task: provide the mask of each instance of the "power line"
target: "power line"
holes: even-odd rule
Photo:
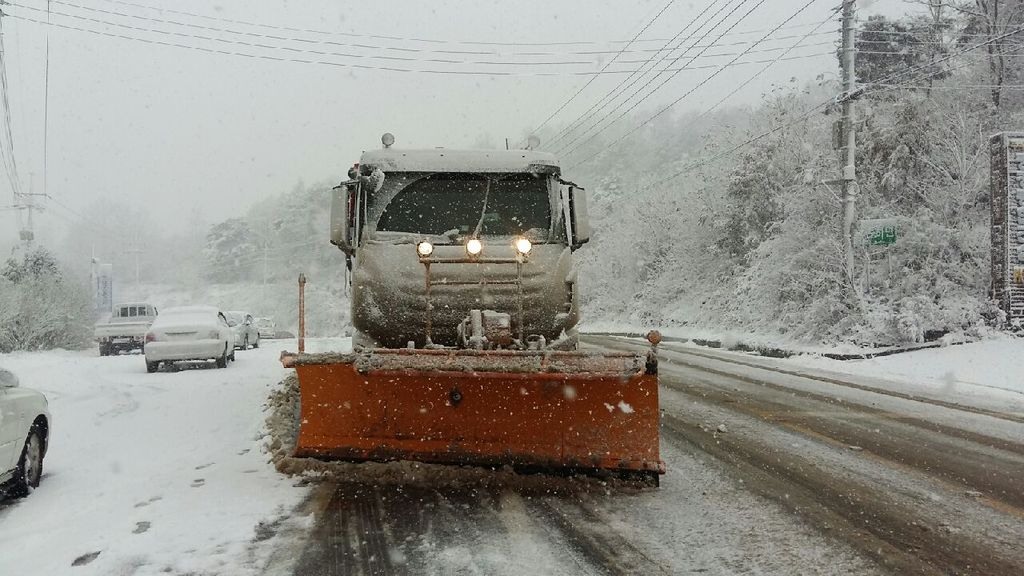
[[[784,123],[775,126],[736,145],[711,156],[697,160],[686,165],[678,171],[652,184],[652,186],[656,186],[664,184],[680,176],[733,153],[744,147],[754,143],[762,139],[778,132],[799,122],[806,120],[820,110],[824,108],[832,102],[828,101],[819,104],[807,110],[801,114]]]
[[[281,41],[300,43],[307,47],[311,44],[342,46],[369,51],[369,53],[318,50],[257,41],[251,41],[137,26],[114,21],[57,11],[47,11],[47,19],[49,23],[49,14],[78,21],[130,30],[137,32],[254,48],[362,60],[380,60],[392,62],[418,62],[447,65],[508,66],[576,66],[593,64],[593,60],[550,60],[546,61],[524,60],[456,59],[446,55],[442,57],[425,57],[421,55],[454,53],[451,51],[437,51],[407,48],[391,48],[361,44],[330,42],[261,34],[199,25],[175,21],[150,18],[94,9],[71,3],[53,0],[55,3],[163,24],[182,26],[249,38],[255,38],[277,42]],[[594,53],[532,52],[527,54],[511,54],[515,57],[591,55]],[[43,13],[43,9],[16,3],[8,3],[11,7]],[[464,52],[468,54],[495,56],[499,55],[485,52]],[[390,55],[387,50],[399,51],[402,55]],[[617,58],[613,58],[603,70],[607,69]],[[780,48],[769,48],[764,51],[782,50]],[[620,61],[622,64],[638,61]]]
[[[3,146],[3,161],[11,189],[14,196],[14,204],[19,205],[27,202],[22,196],[21,183],[17,166],[15,144],[11,128],[11,118],[6,67],[7,57],[7,52],[3,42],[4,35],[0,30],[0,104],[3,110],[3,121],[4,125],[2,133],[4,139]],[[2,12],[0,12],[0,23],[2,23]]]
[[[743,0],[731,6],[732,0],[727,0],[720,8],[694,31],[688,39],[679,42],[673,50],[678,49],[701,30],[710,25],[700,38],[696,40],[661,70],[656,72],[649,82],[653,82],[665,74],[667,69],[674,65],[691,51],[693,46],[702,41],[729,19],[747,0]],[[637,76],[598,108],[589,111],[581,122],[575,124],[575,129],[571,125],[556,137],[552,143],[568,137],[572,130],[578,130],[584,126],[607,106],[611,104],[650,73],[656,71],[657,63],[648,70]],[[581,132],[567,144],[560,144],[559,151],[571,145],[594,128],[600,125],[603,120],[625,105],[645,88],[649,83],[645,83],[640,85],[627,96],[616,104],[602,117]],[[702,50],[683,65],[684,68],[693,63],[706,50]],[[678,38],[694,22],[701,16],[699,15],[674,37]],[[716,22],[712,24],[713,20],[728,9],[727,13]],[[701,15],[705,13],[715,4],[711,4]],[[669,45],[671,41],[664,46]]]
[[[646,119],[634,128],[592,154],[569,167],[570,168],[586,163],[605,151],[613,147],[632,135],[691,94],[712,79],[724,68],[720,69],[699,83],[681,96]],[[811,33],[809,33],[792,45],[781,55],[764,66],[725,96],[703,112],[689,121],[684,130],[717,108],[764,73],[792,50],[798,47]],[[809,0],[805,5],[779,25],[780,27],[786,24],[810,7],[817,0]],[[812,32],[816,30],[832,19],[838,8],[822,20]]]
[[[635,42],[638,35],[628,42],[619,50],[596,50],[548,52],[524,52],[516,51],[506,54],[489,50],[440,50],[376,45],[348,42],[337,42],[264,34],[202,25],[163,18],[155,18],[95,8],[61,0],[52,0],[54,3],[93,12],[152,22],[167,24],[223,33],[284,41],[352,47],[362,49],[419,53],[485,55],[492,56],[506,55],[517,56],[547,56],[588,55],[592,56],[638,52],[645,52],[650,50],[627,50]],[[670,0],[641,31],[645,31],[676,0]],[[725,45],[744,44],[739,42]]]
[[[109,3],[165,13],[194,17],[206,20],[230,23],[266,29],[344,37],[351,37],[435,44],[520,47],[525,46],[565,46],[607,44],[620,44],[630,42],[626,40],[596,41],[514,42],[458,40],[400,36],[333,31],[318,29],[277,25],[234,19],[175,9],[160,7],[121,0],[103,0]],[[763,30],[750,30],[730,33],[731,36],[749,35],[763,32]],[[642,39],[637,42],[663,42],[665,39]],[[796,29],[811,26],[807,25],[795,25],[787,28]]]
[[[193,45],[145,38],[52,22],[48,24],[43,20],[12,13],[5,13],[8,17],[35,24],[112,38],[168,47],[180,48],[204,53],[280,62],[327,66],[362,70],[440,75],[458,75],[481,76],[516,77],[588,76],[598,74],[598,71],[564,71],[542,72],[499,71],[477,71],[403,68],[394,66],[378,66],[362,64],[337,62],[319,59],[315,60],[290,57],[284,57],[216,49]],[[629,74],[633,70],[609,70],[604,74]],[[797,58],[813,58],[831,54],[825,52],[805,55]],[[762,62],[764,61],[748,61],[736,63],[739,65]],[[686,69],[700,69],[700,67],[688,67]]]
[[[878,86],[889,89],[916,89],[939,90],[957,90],[988,89],[999,88],[1004,90],[1017,91],[1024,90],[1024,85],[1009,85],[987,84],[966,84],[944,85],[908,84],[878,84]]]
[[[666,83],[670,81],[678,75],[678,71],[669,75],[659,84],[649,91],[639,99],[634,101],[630,107],[578,144],[574,144],[585,136],[586,132],[581,134],[567,144],[563,145],[559,152],[566,150],[570,153],[592,140],[598,135],[605,131],[629,113],[663,87]],[[746,13],[733,23],[726,29],[726,33],[741,22],[747,18],[765,2],[765,0],[759,0],[756,4],[749,9]],[[625,101],[605,115],[606,119],[630,99],[641,91],[643,86],[631,95]],[[722,71],[725,67],[721,67],[707,79],[698,85],[698,87],[702,85]],[[738,4],[716,27],[723,22],[743,4]],[[689,63],[691,63],[703,54],[703,50],[690,59]],[[604,118],[598,120],[591,129],[600,126]],[[750,49],[758,45],[761,40],[753,44],[745,51],[741,55],[746,53]],[[774,30],[763,36],[765,38],[774,32]],[[710,29],[705,35],[711,33]],[[687,95],[693,91],[692,89]]]
[[[1006,38],[1016,35],[1024,30],[1024,26],[1022,26],[993,37],[986,41],[965,48],[949,54],[944,57],[934,61],[921,64],[890,75],[870,83],[866,86],[862,88],[862,92],[871,92],[871,86],[887,83],[891,83],[894,80],[912,73],[941,64],[950,60],[968,53],[982,47],[984,47]],[[925,77],[930,77],[943,72],[939,70],[931,73]]]
[[[626,49],[627,49],[673,4],[675,0],[669,0],[654,17],[650,19],[618,53],[605,64],[598,75],[591,76],[583,86],[572,95],[560,106],[535,128],[530,133],[536,133],[582,93],[586,88],[590,86],[600,73],[604,73]]]
[[[489,60],[457,60],[449,58],[430,58],[358,53],[351,52],[324,51],[261,43],[257,41],[251,41],[143,27],[119,22],[56,11],[51,11],[53,15],[75,20],[151,34],[181,38],[185,38],[252,48],[276,50],[286,50],[293,53],[343,57],[347,58],[407,62],[421,62],[447,64],[506,65],[530,66],[541,65],[591,65],[591,60],[536,62],[497,62]],[[248,34],[227,30],[218,31],[273,40],[297,40],[288,38]],[[11,7],[42,13],[42,9],[10,2]],[[412,54],[424,52],[420,50],[411,50]],[[156,22],[162,22],[158,20],[144,19]]]
[[[554,136],[548,144],[550,146],[556,143],[588,120],[608,103],[630,88],[639,78],[623,88],[625,84],[647,68],[647,64],[652,61],[663,51],[709,11],[720,0],[714,0],[692,19],[661,47],[644,63],[635,71],[606,93],[589,108],[558,132]],[[684,44],[685,40],[680,42],[668,52],[670,54]],[[642,72],[641,77],[648,73]],[[657,67],[656,63],[651,70]],[[724,5],[716,15],[725,7]],[[703,27],[706,23],[697,29],[698,30]]]
[[[733,153],[747,146],[797,123],[807,119],[817,112],[834,103],[835,99],[830,99],[813,106],[801,114],[784,123],[779,124],[736,145],[711,156],[697,160],[686,165],[681,169],[662,179],[655,182],[652,186],[663,185],[676,178]],[[1024,25],[1008,32],[994,37],[987,41],[972,45],[933,63],[928,63],[929,66],[963,55],[983,47],[991,43],[1024,31]],[[893,89],[891,88],[881,88],[871,89],[872,86],[882,86],[894,79],[915,71],[916,67],[911,68],[891,75],[862,88],[860,95],[867,93]],[[925,75],[920,79],[925,79],[940,74],[943,70],[936,70]],[[846,95],[851,98],[856,95]]]

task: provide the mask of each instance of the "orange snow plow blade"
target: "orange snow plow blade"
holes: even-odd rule
[[[666,470],[659,456],[659,421],[656,359],[645,355],[628,353],[592,354],[581,352],[380,349],[350,354],[282,354],[283,365],[296,368],[300,387],[300,424],[295,456],[358,461],[410,460],[454,464],[507,465],[546,469],[599,469],[655,475]]]

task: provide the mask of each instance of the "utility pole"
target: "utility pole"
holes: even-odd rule
[[[847,279],[853,285],[854,270],[853,231],[856,216],[855,205],[857,186],[855,163],[856,147],[855,120],[855,107],[854,100],[857,95],[855,67],[855,0],[843,0],[842,19],[842,49],[843,93],[841,97],[843,146],[842,187],[843,215],[842,227],[843,247]]]
[[[135,262],[135,293],[134,297],[137,301],[141,299],[140,280],[140,259],[139,261],[140,254],[145,251],[137,247],[126,250],[127,253],[134,254]]]
[[[261,293],[261,302],[259,306],[266,307],[266,291],[268,268],[268,241],[265,235],[263,245],[263,279]]]

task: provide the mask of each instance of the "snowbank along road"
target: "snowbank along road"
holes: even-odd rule
[[[292,511],[308,493],[308,489],[293,486],[297,480],[276,473],[263,452],[263,407],[269,391],[286,373],[276,358],[281,348],[295,343],[267,341],[262,349],[237,352],[237,360],[224,370],[197,364],[182,370],[147,374],[142,355],[99,357],[95,350],[78,352],[61,351],[0,355],[0,363],[18,375],[22,384],[47,394],[54,423],[41,486],[25,499],[0,501],[0,575],[44,575],[257,574],[278,542],[277,532],[287,527]]]
[[[933,397],[917,397],[874,379],[832,375],[744,355],[671,345],[662,347],[662,450],[669,471],[657,491],[585,480],[519,480],[442,483],[346,481],[324,484],[319,490],[317,524],[296,557],[295,574],[404,574],[427,573],[527,574],[540,573],[591,574],[761,573],[780,574],[1016,574],[1024,562],[1024,411],[1019,400],[998,410],[986,402],[970,405]],[[612,349],[636,349],[643,344],[609,337],[590,337],[588,346]]]

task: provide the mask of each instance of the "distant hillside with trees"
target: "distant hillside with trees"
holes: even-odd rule
[[[857,127],[858,218],[895,218],[901,238],[888,254],[876,254],[869,278],[864,275],[865,248],[860,247],[856,270],[846,270],[841,251],[839,189],[824,183],[839,177],[839,162],[832,144],[832,126],[839,116],[835,105],[806,114],[842,90],[834,80],[807,86],[781,85],[753,109],[728,111],[696,121],[692,114],[681,114],[649,127],[568,175],[590,186],[595,239],[582,250],[581,281],[587,318],[631,324],[692,326],[772,334],[805,341],[912,342],[946,331],[973,331],[999,321],[989,297],[989,135],[1002,130],[1024,130],[1024,34],[1018,34],[943,62],[946,56],[995,38],[1010,28],[1024,25],[1024,4],[1018,1],[925,2],[907,3],[926,6],[926,12],[896,20],[874,17],[861,24],[857,75],[867,91],[860,99]],[[602,148],[597,141],[582,152],[582,158]],[[915,73],[895,76],[913,65]]]

